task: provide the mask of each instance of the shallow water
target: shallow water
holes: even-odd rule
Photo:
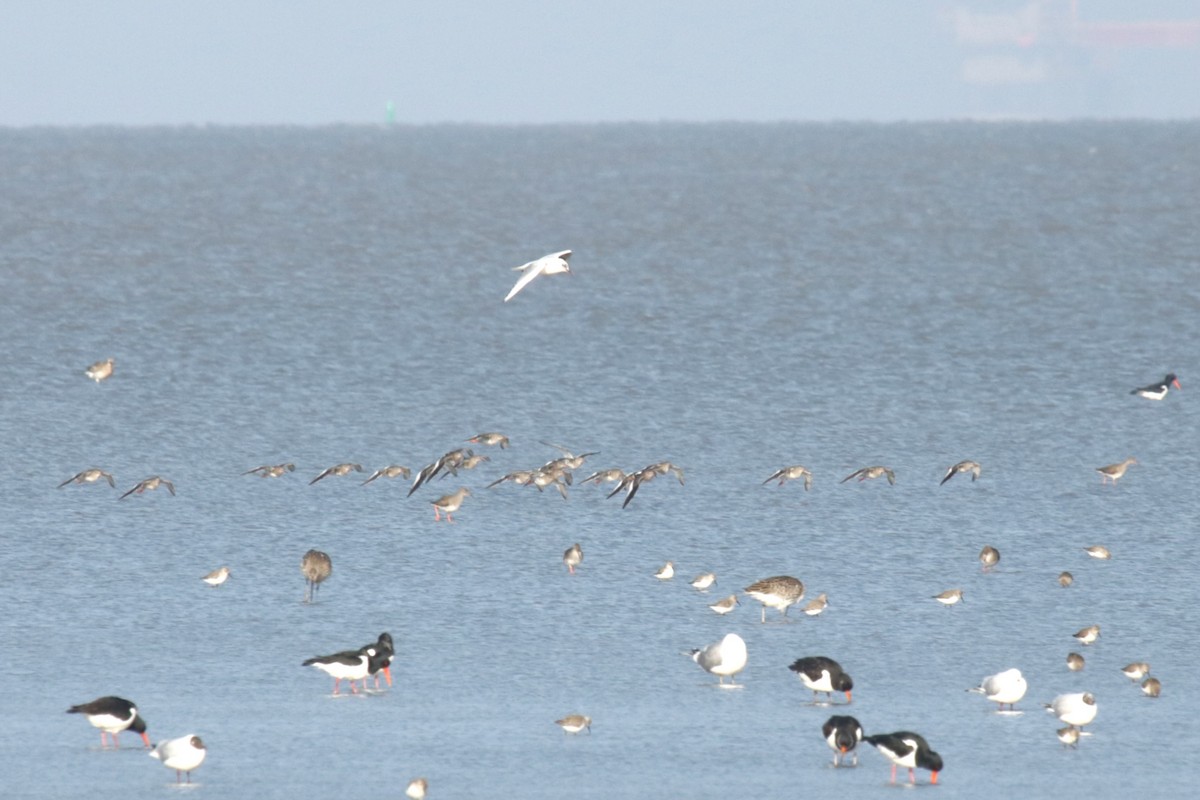
[[[1100,123],[1059,125],[660,125],[532,128],[3,130],[0,277],[9,389],[0,394],[0,522],[9,574],[0,631],[7,797],[161,796],[174,777],[136,748],[99,752],[96,731],[64,709],[107,693],[136,700],[155,740],[197,732],[210,747],[192,792],[256,798],[401,793],[411,777],[427,775],[435,797],[877,796],[889,764],[866,746],[857,769],[833,769],[819,726],[831,713],[852,712],[869,732],[920,731],[945,758],[941,797],[1184,795],[1197,746],[1194,628],[1184,615],[1199,599],[1189,554],[1199,508],[1193,485],[1200,259],[1200,125]],[[666,476],[644,486],[627,509],[596,486],[572,486],[569,499],[491,480],[559,455],[539,439],[599,453],[583,468],[635,468],[667,458],[685,468],[686,486]],[[408,482],[313,476],[336,462],[422,466],[482,430],[503,430],[514,443],[477,470],[406,495]],[[330,680],[300,661],[369,642],[386,629],[397,640],[396,685],[377,695],[332,698]],[[719,618],[705,606],[761,578],[789,573],[831,600],[822,617],[761,624],[754,600]],[[819,707],[785,666],[802,655],[834,656],[856,680],[850,709]],[[722,690],[682,653],[734,630],[749,643],[741,690]],[[1077,751],[1062,748],[1040,703],[1084,688],[1096,693],[1101,713]],[[1031,684],[1020,715],[999,715],[967,686],[1017,665]],[[514,265],[570,246],[574,275],[540,278],[506,305]],[[314,604],[304,606],[300,556],[312,546],[330,553],[335,570]],[[434,523],[429,501],[461,484],[475,490],[451,525]],[[1118,669],[1148,659],[1164,693],[1149,700]],[[1157,403],[1127,393],[1171,370],[1185,387]],[[768,474],[795,462],[813,469],[814,487],[761,485]],[[118,487],[55,485],[90,465],[114,472]],[[889,464],[898,482],[837,483],[857,467]],[[171,478],[179,490],[116,498],[151,473]],[[593,716],[593,734],[568,737],[553,722],[569,712]],[[1138,457],[1117,487],[1100,486],[1094,467]],[[964,457],[984,464],[981,480],[937,481]],[[81,375],[88,363],[115,356],[116,375],[98,386]],[[285,460],[298,471],[274,481],[239,473]],[[1003,554],[995,572],[983,574],[975,557],[989,543]],[[211,590],[198,579],[224,563],[233,569],[226,586]],[[951,586],[965,589],[964,603],[945,609],[930,597]],[[572,578],[560,557],[577,540],[585,560]],[[1070,634],[1098,621],[1101,640],[1080,648]],[[706,595],[686,583],[709,569],[719,581]],[[1088,559],[1084,546],[1110,546],[1112,561]],[[669,558],[679,573],[667,583],[651,576]],[[1087,656],[1082,673],[1066,671],[1068,650]],[[1077,578],[1066,591],[1054,579],[1065,568]]]

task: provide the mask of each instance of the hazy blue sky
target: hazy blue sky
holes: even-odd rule
[[[0,125],[379,122],[389,99],[396,103],[396,121],[506,123],[644,120],[919,119],[973,116],[1200,116],[1200,47],[1079,47],[1064,42],[1061,21],[1069,16],[1070,0],[847,0],[829,1],[605,0],[368,0],[336,2],[313,0],[6,0],[0,13]],[[1078,0],[1080,20],[1200,20],[1198,0]],[[1033,42],[1004,42],[1007,28],[1023,24],[1036,32]]]

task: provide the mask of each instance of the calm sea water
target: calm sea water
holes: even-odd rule
[[[165,796],[174,777],[137,748],[100,752],[95,731],[65,708],[108,693],[136,700],[155,740],[196,732],[210,747],[192,792],[223,797],[400,796],[410,777],[429,776],[431,798],[879,796],[889,776],[886,759],[864,745],[858,769],[833,769],[819,727],[828,715],[785,667],[800,655],[831,655],[855,677],[853,713],[869,732],[916,729],[945,757],[939,797],[1183,796],[1192,792],[1197,707],[1196,459],[1200,324],[1200,124],[772,125],[0,131],[0,325],[7,375],[0,402],[0,529],[5,577],[0,621],[3,794],[8,797]],[[542,440],[596,452],[584,469],[675,461],[688,480],[647,483],[627,509],[593,486],[574,486],[568,499],[490,480],[557,456]],[[313,477],[335,462],[421,466],[487,429],[507,432],[513,444],[477,470],[406,495],[407,482]],[[328,679],[300,661],[369,642],[386,629],[397,640],[396,685],[378,696],[332,698]],[[774,574],[792,574],[831,600],[823,617],[762,625],[753,600],[719,618],[706,605]],[[749,643],[743,690],[723,691],[681,652],[732,631]],[[1078,751],[1062,748],[1041,702],[1082,689],[1096,694],[1101,712]],[[1000,716],[967,686],[1016,665],[1031,684],[1019,717]],[[540,279],[506,305],[514,265],[570,247],[574,275]],[[335,571],[313,605],[303,605],[299,557],[312,546],[330,553]],[[435,524],[429,501],[461,484],[475,490],[451,525]],[[798,462],[814,470],[814,487],[760,485],[771,471]],[[1149,700],[1118,669],[1148,659],[1164,693]],[[1128,394],[1171,370],[1184,386],[1157,404]],[[91,465],[114,472],[119,487],[55,485]],[[969,457],[984,464],[981,480],[937,484],[948,465]],[[1116,488],[1102,487],[1093,468],[1132,456],[1140,459]],[[152,473],[173,479],[179,492],[116,497]],[[898,482],[837,483],[857,467],[889,464]],[[570,712],[594,717],[592,736],[566,737],[552,722]],[[275,481],[239,475],[256,465],[294,460],[297,472]],[[88,363],[113,356],[117,374],[98,386],[81,374]],[[988,543],[1003,553],[996,573],[982,574],[975,556]],[[567,576],[560,554],[575,541],[586,553],[577,575]],[[1104,629],[1097,644],[1080,649],[1070,634],[1094,622]],[[224,563],[234,574],[218,591],[198,579]],[[966,602],[946,610],[929,597],[962,586]],[[719,583],[704,596],[686,582],[710,569]],[[680,576],[661,584],[651,574],[670,558]],[[1072,648],[1089,659],[1079,674],[1064,667]],[[1082,548],[1101,543],[1113,560],[1089,560]],[[1064,568],[1077,576],[1067,591],[1054,578]]]

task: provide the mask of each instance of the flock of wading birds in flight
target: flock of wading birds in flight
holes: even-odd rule
[[[834,754],[834,764],[841,767],[849,757],[857,765],[857,744],[865,740],[892,762],[891,779],[894,783],[897,767],[907,767],[911,784],[917,768],[929,770],[934,784],[944,762],[921,735],[908,731],[865,736],[855,717],[835,714],[822,725],[822,733]],[[377,640],[359,648],[303,661],[334,678],[334,695],[346,679],[355,693],[360,680],[365,693],[370,677],[378,690],[380,673],[391,686],[390,665],[395,655],[392,637],[385,631]],[[150,747],[145,723],[132,701],[110,696],[68,708],[68,713],[82,713],[101,733],[101,747],[106,747],[106,733],[117,747],[117,733],[132,729]],[[564,454],[534,469],[511,472],[488,484],[489,489],[506,481],[543,490],[552,485],[565,499],[574,474],[595,451],[576,455],[561,445],[543,442]],[[720,640],[688,654],[702,669],[718,677],[718,686],[736,688],[733,678],[747,666],[746,642],[734,632]],[[800,658],[789,667],[815,695],[842,692],[849,704],[854,681],[835,660],[820,656]],[[1061,694],[1044,707],[1066,725],[1056,733],[1065,746],[1077,746],[1083,727],[1094,720],[1099,709],[1092,692]],[[642,484],[671,473],[684,485],[683,469],[665,460],[631,472],[616,468],[595,471],[579,483],[616,483],[608,498],[625,491],[622,507],[628,506]],[[158,742],[149,754],[176,772],[177,783],[203,762],[208,751],[199,736],[189,735]],[[806,596],[803,582],[789,575],[763,579],[743,589],[745,593],[762,604],[762,622],[769,606],[784,614]],[[436,477],[457,476],[460,470],[470,470],[491,459],[465,447],[447,452],[417,472],[407,496]],[[1026,693],[1028,684],[1018,668],[985,677],[973,691],[1012,711]],[[312,602],[321,584],[332,574],[332,561],[326,553],[312,549],[302,557],[301,570],[306,580],[305,602]],[[525,273],[504,300],[510,299],[540,274],[570,273],[566,261],[571,251],[561,251],[517,268]],[[1160,696],[1161,684],[1146,662],[1132,662],[1121,670],[1150,697]],[[451,522],[471,491],[465,487],[432,501],[436,520]],[[812,472],[801,464],[779,468],[762,483],[803,480],[806,492],[812,485]],[[1182,389],[1173,372],[1159,382],[1130,391],[1149,400],[1164,400],[1171,386]],[[115,489],[115,478],[103,469],[87,468],[59,484],[92,484],[104,479]],[[859,469],[839,481],[885,478],[894,485],[894,469],[876,464]],[[164,486],[174,496],[175,484],[160,476],[150,476],[120,495],[120,499]],[[1103,483],[1115,484],[1137,460],[1133,457],[1097,469]],[[592,717],[575,713],[555,721],[569,735],[591,730]],[[243,474],[275,479],[296,471],[291,462],[247,469]],[[966,459],[948,468],[940,485],[959,474],[971,474],[972,483],[981,476],[982,466]],[[412,478],[410,467],[392,464],[374,471],[362,484],[385,478]],[[87,367],[86,376],[98,383],[113,376],[116,361],[110,358]],[[309,481],[310,486],[327,477],[365,471],[359,463],[342,463],[325,469]],[[509,447],[509,437],[497,432],[485,432],[466,440],[475,445]],[[572,575],[584,557],[578,542],[566,550],[562,561]],[[429,785],[425,777],[410,781],[405,795],[413,800],[424,800]],[[986,545],[978,556],[985,571],[995,567],[1001,558],[998,549]],[[1073,634],[1080,645],[1091,645],[1100,635],[1100,625],[1091,625]],[[964,600],[962,589],[954,588],[933,596],[940,603],[950,607]],[[223,585],[232,572],[226,565],[201,578],[212,587]],[[823,593],[801,608],[809,616],[821,615],[829,603]],[[708,606],[716,613],[726,615],[739,603],[736,593]],[[717,577],[708,571],[692,579],[692,587],[707,592]],[[1070,652],[1066,664],[1071,671],[1083,670],[1085,659],[1078,653]],[[674,563],[668,561],[654,576],[663,581],[675,578]],[[1110,559],[1110,550],[1100,544],[1085,549],[1093,558]],[[1064,589],[1074,581],[1071,573],[1063,571],[1057,579]]]

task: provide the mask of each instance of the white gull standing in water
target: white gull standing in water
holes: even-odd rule
[[[689,654],[693,660],[707,672],[718,676],[720,686],[725,686],[724,677],[731,677],[730,688],[740,687],[731,678],[744,669],[747,662],[747,651],[745,641],[735,633],[729,633],[720,641],[699,649],[692,650]]]
[[[193,735],[188,735],[159,742],[149,754],[153,758],[160,760],[167,768],[176,770],[178,784],[182,775],[186,775],[190,784],[190,772],[195,769],[205,760],[206,752],[206,747],[200,737]]]
[[[983,678],[979,686],[968,689],[968,691],[981,693],[989,700],[998,703],[1002,712],[1005,704],[1009,705],[1011,711],[1015,711],[1014,704],[1025,696],[1027,689],[1027,683],[1019,669],[1014,668]]]

